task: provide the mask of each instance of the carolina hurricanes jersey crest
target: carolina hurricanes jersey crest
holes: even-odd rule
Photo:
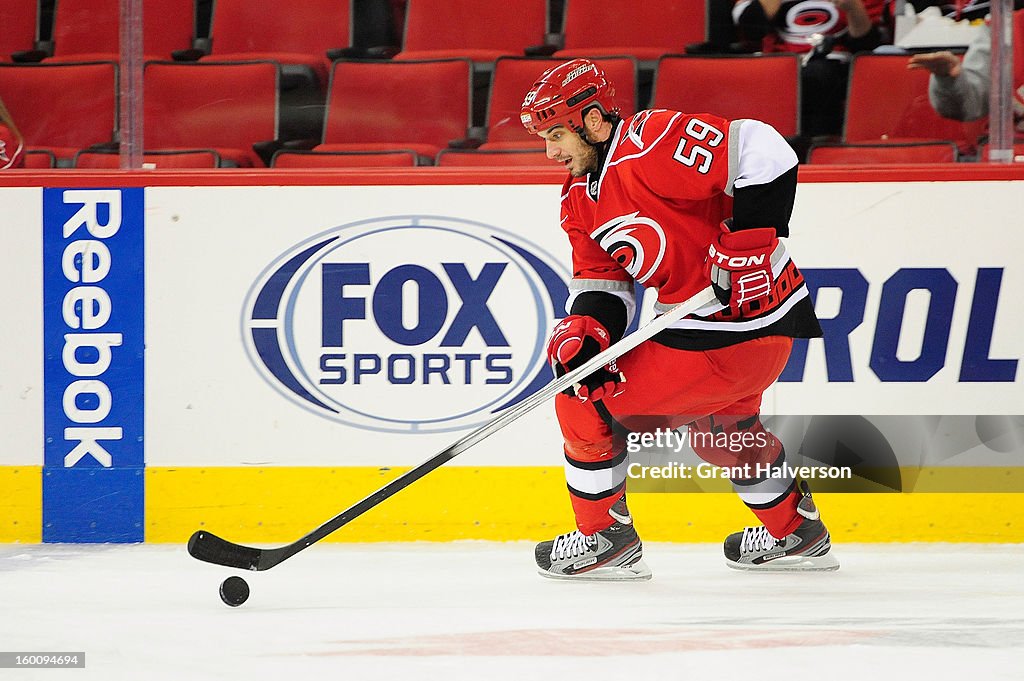
[[[658,268],[664,258],[666,250],[666,241],[665,232],[659,224],[651,219],[640,216],[638,211],[611,219],[598,228],[590,235],[606,253],[639,283],[644,284]]]

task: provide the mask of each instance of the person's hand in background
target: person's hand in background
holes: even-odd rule
[[[939,52],[915,54],[910,59],[907,65],[908,69],[926,69],[936,76],[956,78],[961,73],[961,60],[950,51],[939,51]]]

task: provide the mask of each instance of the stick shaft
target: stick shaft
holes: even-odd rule
[[[552,381],[522,401],[503,411],[490,421],[467,434],[431,458],[382,487],[333,519],[340,521],[337,525],[330,521],[305,537],[315,542],[379,503],[522,417],[544,402],[582,380],[601,367],[610,363],[696,310],[715,300],[714,292],[709,286],[685,302],[671,309],[622,339],[575,369]]]
[[[189,543],[189,552],[198,559],[234,567],[257,570],[268,569],[322,539],[480,442],[514,422],[547,400],[585,378],[601,367],[620,357],[676,322],[716,300],[712,288],[708,287],[623,338],[579,367],[554,380],[519,403],[505,410],[491,420],[461,438],[434,456],[385,485],[291,544],[275,549],[259,550],[233,544],[204,531],[196,532]]]

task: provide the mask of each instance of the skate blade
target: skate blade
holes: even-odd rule
[[[830,552],[816,557],[802,556],[794,556],[777,559],[761,565],[734,562],[727,559],[726,563],[728,567],[736,570],[758,572],[832,571],[839,570],[840,565],[835,556]]]
[[[651,571],[644,561],[641,560],[628,567],[614,566],[602,567],[573,575],[566,575],[553,573],[538,569],[539,574],[546,578],[564,581],[633,581],[650,580],[653,576]]]

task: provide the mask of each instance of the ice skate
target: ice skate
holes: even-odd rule
[[[642,545],[622,498],[609,512],[617,521],[609,528],[586,536],[578,530],[560,535],[553,540],[539,543],[535,551],[535,557],[541,576],[555,579],[609,581],[646,580],[652,577],[651,571],[642,560]]]
[[[805,519],[794,532],[781,539],[773,537],[764,526],[746,528],[741,532],[731,534],[724,542],[724,550],[728,566],[735,569],[766,571],[826,571],[839,569],[839,563],[830,550],[830,536],[813,501],[806,482],[800,482],[801,498],[796,511]]]

